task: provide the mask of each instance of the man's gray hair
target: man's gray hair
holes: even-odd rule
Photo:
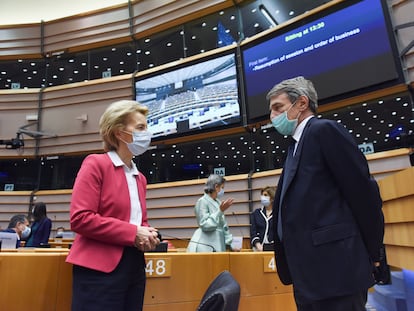
[[[218,185],[220,186],[225,183],[225,178],[219,175],[213,174],[209,176],[206,182],[206,184],[204,190],[205,193],[211,193],[215,191],[216,189],[214,188]]]
[[[22,214],[17,214],[19,215],[14,215],[10,220],[8,227],[9,229],[13,228],[17,228],[16,227],[18,223],[22,223],[24,224],[26,220],[28,220],[27,216]]]
[[[298,97],[304,95],[309,99],[309,106],[312,112],[315,113],[317,112],[318,104],[317,105],[318,98],[317,93],[313,84],[311,81],[306,79],[302,76],[299,76],[294,78],[285,80],[275,85],[267,94],[266,99],[269,101],[271,97],[286,93],[292,103],[297,100]]]

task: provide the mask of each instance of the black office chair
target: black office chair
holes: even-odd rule
[[[213,280],[207,289],[196,311],[237,311],[238,309],[240,297],[240,287],[239,283],[235,280],[229,271],[223,271]]]

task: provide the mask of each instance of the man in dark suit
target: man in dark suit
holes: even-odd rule
[[[383,242],[384,222],[382,211],[382,202],[377,184],[370,174],[366,159],[347,130],[340,123],[330,120],[318,119],[315,115],[317,111],[317,94],[312,82],[301,76],[278,83],[268,93],[270,116],[273,125],[280,134],[290,136],[294,139],[290,148],[278,185],[274,203],[275,253],[278,274],[283,284],[293,284],[295,299],[298,311],[364,311],[367,298],[367,291],[375,282],[373,275],[374,268],[380,260],[380,250]]]
[[[30,236],[31,230],[29,226],[29,221],[26,215],[20,214],[18,214],[13,216],[10,220],[8,227],[4,230],[1,232],[16,233],[17,235],[16,248],[19,248],[21,244],[21,239],[26,239]]]

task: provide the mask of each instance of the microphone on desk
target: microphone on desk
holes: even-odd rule
[[[210,247],[212,250],[212,252],[216,252],[216,249],[211,245],[205,243],[193,241],[189,240],[189,243],[193,243],[201,245]]]
[[[200,242],[193,241],[186,239],[179,238],[174,236],[168,235],[164,235],[167,237],[169,237],[177,240],[184,241],[190,243],[192,243],[205,246],[210,247],[212,250],[212,252],[216,252],[216,250],[212,245]]]

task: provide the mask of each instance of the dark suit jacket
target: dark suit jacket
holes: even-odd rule
[[[251,245],[254,246],[258,242],[263,243],[266,233],[269,244],[274,242],[273,216],[273,213],[267,221],[266,212],[266,207],[262,207],[253,211],[250,217],[250,222],[251,226],[250,229]]]
[[[367,289],[375,283],[372,274],[373,262],[379,260],[379,251],[383,240],[384,224],[382,209],[382,202],[377,184],[370,175],[366,159],[360,151],[353,138],[343,126],[334,121],[312,118],[306,125],[296,150],[290,170],[284,169],[280,178],[274,203],[275,253],[279,277],[284,284],[293,283],[296,296],[306,303],[330,297],[352,294]],[[277,234],[277,224],[279,201],[281,206],[283,235],[281,243]],[[282,194],[282,183],[285,178],[288,184]]]
[[[30,247],[38,247],[42,244],[48,244],[48,238],[49,240],[52,224],[52,220],[46,217],[41,220],[33,223],[31,227],[32,227],[32,232],[28,240],[27,241],[25,246]]]

